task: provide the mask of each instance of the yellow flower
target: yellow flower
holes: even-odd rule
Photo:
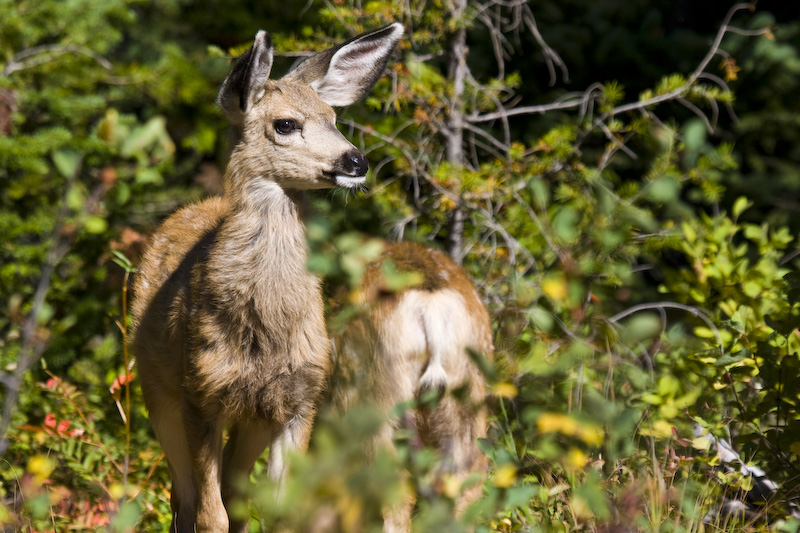
[[[501,466],[494,471],[493,481],[494,485],[500,488],[505,488],[515,485],[517,469],[513,464],[508,463]]]
[[[561,276],[557,276],[555,277],[549,277],[542,282],[541,288],[545,295],[556,301],[563,301],[567,296],[568,289],[566,280]]]
[[[56,467],[56,461],[46,456],[38,454],[29,460],[27,468],[27,471],[34,475],[34,478],[37,484],[41,485],[48,479],[50,475]]]
[[[516,386],[510,383],[498,383],[493,386],[492,389],[493,394],[498,397],[511,399],[517,396],[518,390]]]
[[[567,469],[572,470],[580,470],[585,466],[588,461],[588,456],[581,450],[572,446],[569,450],[564,459],[564,463]]]
[[[598,446],[603,442],[604,434],[602,428],[595,424],[587,422],[579,422],[571,417],[557,413],[545,413],[538,418],[537,423],[537,427],[541,433],[550,433],[557,432],[567,436],[576,437],[588,445]]]

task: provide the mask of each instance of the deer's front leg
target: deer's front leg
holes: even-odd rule
[[[187,439],[198,491],[196,533],[212,533],[227,532],[229,527],[228,517],[222,500],[221,481],[222,453],[222,431],[225,423],[219,413],[204,412],[198,406],[190,405],[185,408]]]

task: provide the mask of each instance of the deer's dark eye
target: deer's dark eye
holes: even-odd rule
[[[288,119],[279,119],[274,122],[274,127],[276,131],[280,134],[288,134],[300,129],[300,127],[296,120]]]

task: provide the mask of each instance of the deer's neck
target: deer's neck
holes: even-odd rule
[[[306,242],[302,193],[285,191],[273,182],[257,179],[259,195],[249,197],[246,203],[241,201],[242,196],[226,193],[229,212],[220,225],[217,237],[210,252],[201,290],[205,292],[211,328],[202,330],[201,334],[226,344],[228,357],[244,357],[249,361],[260,361],[257,373],[277,376],[287,364],[289,371],[309,365],[325,367],[328,348],[320,281],[308,271],[306,265],[308,253]],[[246,382],[246,376],[238,376]]]
[[[230,213],[220,228],[212,260],[209,265],[209,275],[215,278],[217,297],[227,304],[235,307],[246,306],[260,314],[285,313],[296,300],[319,293],[319,282],[306,270],[307,252],[302,194],[298,192],[287,192],[272,181],[258,180],[256,194],[251,190],[246,202],[242,200],[242,196],[226,193],[230,206]]]

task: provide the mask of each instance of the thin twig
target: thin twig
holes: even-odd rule
[[[523,19],[526,25],[533,36],[542,49],[550,76],[550,86],[554,86],[557,79],[555,69],[557,66],[561,71],[563,83],[569,82],[569,73],[566,64],[554,49],[548,45],[540,33],[533,13],[527,3],[523,9]]]
[[[618,324],[621,319],[641,311],[650,310],[676,309],[690,313],[703,321],[715,335],[721,354],[724,354],[724,344],[720,333],[718,329],[711,320],[706,312],[695,307],[674,302],[653,302],[635,305],[608,318],[608,321],[613,323]]]
[[[631,111],[643,109],[683,97],[695,84],[699,79],[706,78],[713,79],[711,74],[705,72],[711,60],[721,52],[720,48],[723,37],[729,33],[751,36],[764,35],[769,29],[765,28],[757,30],[744,30],[729,25],[734,14],[751,6],[749,3],[740,3],[731,7],[723,21],[707,53],[688,77],[684,84],[666,93],[646,99],[617,106],[596,118],[593,124],[597,126],[613,116]],[[546,104],[505,109],[483,114],[474,113],[465,118],[471,122],[483,122],[520,115],[537,114],[542,114],[554,111],[586,106],[592,86],[579,98],[573,97],[562,101]]]
[[[73,45],[49,44],[51,45],[41,45],[27,49],[15,54],[3,70],[3,75],[7,76],[15,72],[35,67],[49,62],[62,55],[69,54],[83,55],[90,58],[99,64],[103,68],[108,71],[113,70],[113,64],[103,57],[92,50],[83,46]]]

